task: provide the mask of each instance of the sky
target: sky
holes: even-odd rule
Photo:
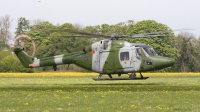
[[[66,23],[79,24],[84,27],[85,26],[90,26],[105,24],[116,24],[120,22],[125,22],[129,20],[133,20],[137,22],[144,20],[154,20],[158,22],[166,25],[173,30],[178,29],[194,29],[185,31],[192,34],[196,37],[200,37],[200,0],[0,0],[0,16],[10,15],[13,21],[12,22],[11,30],[13,38],[15,35],[14,33],[17,26],[17,22],[20,17],[24,17],[28,20],[35,20],[39,19],[53,23],[54,25]]]

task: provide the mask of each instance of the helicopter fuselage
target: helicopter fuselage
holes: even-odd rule
[[[37,67],[48,66],[52,66],[56,69],[56,65],[67,64],[75,64],[81,67],[91,71],[97,72],[103,74],[116,74],[131,73],[157,70],[168,67],[174,64],[175,60],[171,58],[160,56],[157,55],[157,54],[151,46],[145,44],[135,43],[130,43],[126,41],[120,40],[109,40],[105,39],[107,40],[102,40],[94,43],[82,51],[69,54],[65,55],[60,55],[48,57],[43,58],[39,59],[32,57],[25,53],[22,48],[14,48],[14,50],[13,50],[23,65],[28,68]]]
[[[86,69],[100,73],[106,74],[110,74],[119,73],[117,74],[124,73],[140,72],[145,71],[158,70],[164,68],[165,68],[174,64],[174,59],[165,57],[159,56],[157,54],[153,49],[152,47],[144,44],[132,43],[126,42],[128,41],[116,40],[102,40],[100,41],[95,43],[90,46],[92,47],[88,47],[85,52],[81,57],[76,60],[75,64]]]

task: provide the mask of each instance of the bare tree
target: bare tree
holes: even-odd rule
[[[45,21],[41,19],[36,19],[34,20],[29,20],[31,26],[38,25],[43,22]]]
[[[9,39],[11,39],[11,33],[9,29],[10,29],[12,20],[11,19],[9,15],[5,15],[5,16],[0,17],[0,40],[4,42],[4,43],[8,43]]]

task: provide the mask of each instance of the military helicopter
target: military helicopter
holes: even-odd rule
[[[82,36],[100,37],[104,37],[105,39],[99,41],[92,44],[85,48],[81,51],[68,54],[64,55],[60,55],[48,57],[46,57],[39,59],[35,57],[29,55],[25,52],[23,47],[14,47],[13,50],[24,67],[29,68],[41,67],[46,66],[53,66],[54,71],[58,70],[57,69],[57,65],[66,64],[71,65],[69,64],[74,64],[85,69],[95,72],[99,73],[99,77],[93,79],[97,81],[100,80],[142,80],[150,77],[143,77],[142,72],[158,70],[171,66],[175,63],[175,60],[169,57],[159,56],[153,48],[149,45],[141,43],[130,43],[123,40],[119,40],[119,38],[129,38],[160,37],[167,36],[163,34],[170,31],[164,31],[148,33],[141,34],[125,35],[110,34],[112,35],[93,34],[79,31],[77,31],[70,29],[65,29],[62,31],[65,31],[78,34]],[[121,74],[129,74],[128,78],[120,78]],[[107,74],[110,78],[102,78],[102,74]],[[114,74],[118,74],[119,78],[114,78],[111,76]],[[140,77],[136,77],[136,72],[140,72]],[[60,29],[54,29],[54,31],[60,31]]]

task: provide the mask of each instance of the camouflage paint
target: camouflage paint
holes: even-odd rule
[[[92,45],[88,46],[85,50],[78,52],[72,53],[65,55],[60,55],[42,58],[40,59],[35,58],[26,54],[23,50],[23,48],[13,48],[13,50],[23,65],[25,67],[30,68],[34,67],[51,66],[59,65],[64,64],[75,64],[83,68],[100,73],[107,74],[112,74],[119,73],[117,74],[125,73],[129,73],[147,71],[156,70],[164,68],[170,66],[174,64],[174,59],[160,56],[149,56],[145,50],[144,51],[143,47],[151,47],[149,46],[144,44],[132,43],[120,40],[101,40],[101,41],[93,43]],[[122,53],[123,52],[128,52],[129,54],[129,59],[127,60],[121,60],[120,53]],[[139,54],[138,52],[139,49]]]
[[[30,65],[33,61],[34,57],[30,56],[25,52],[24,53],[23,48],[14,48],[13,50],[22,64],[24,67],[29,68],[29,63]]]

